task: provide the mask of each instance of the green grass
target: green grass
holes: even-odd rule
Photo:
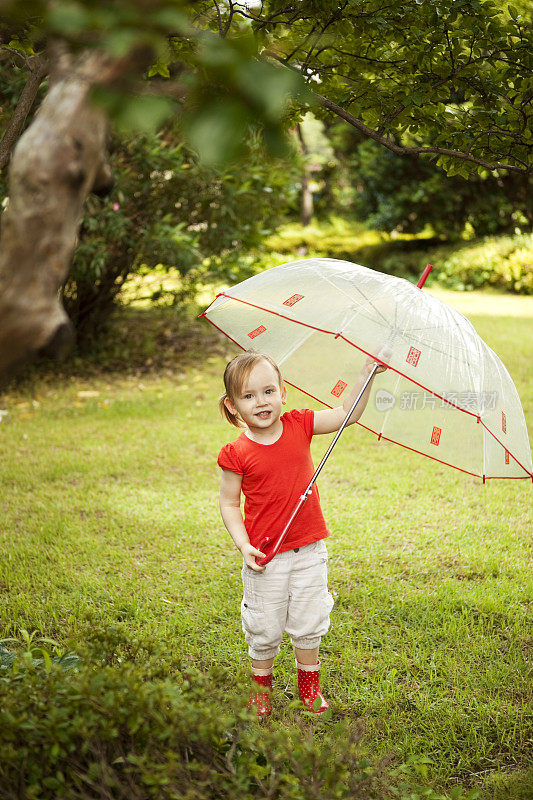
[[[118,356],[107,364],[116,371],[105,373],[78,363],[71,378],[59,380],[37,374],[0,398],[2,451],[0,483],[0,637],[20,636],[20,628],[37,631],[75,649],[96,629],[118,624],[133,638],[161,644],[175,669],[190,663],[203,669],[221,663],[242,687],[249,667],[239,619],[240,562],[218,515],[218,449],[235,434],[217,415],[216,407],[225,357],[233,354],[230,346],[213,339],[200,321],[191,327],[192,354],[186,359],[181,342],[173,361],[166,351],[163,370],[154,370],[155,354],[120,373]],[[524,481],[481,482],[392,445],[380,443],[365,430],[351,428],[330,461],[320,484],[322,502],[333,533],[330,539],[330,586],[335,598],[331,632],[323,641],[324,689],[334,705],[334,719],[363,720],[366,746],[376,755],[390,755],[398,762],[424,754],[431,759],[427,782],[449,791],[457,784],[480,787],[484,799],[528,800],[532,797],[533,707],[531,700],[533,635],[532,524],[531,484]],[[439,293],[469,315],[482,336],[503,359],[518,387],[530,431],[533,427],[533,388],[527,374],[533,357],[533,299],[476,293],[453,295]],[[287,640],[276,666],[275,718],[289,720],[300,712],[287,707],[296,694],[293,660]],[[307,398],[291,388],[289,401],[295,408],[310,403]],[[315,459],[323,453],[329,437],[319,437],[313,444]],[[137,336],[153,343],[146,316],[140,316],[146,332]],[[204,341],[205,360],[198,359]]]

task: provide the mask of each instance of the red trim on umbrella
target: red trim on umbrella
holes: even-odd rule
[[[527,476],[521,476],[523,477],[515,476],[486,476],[486,480],[499,479],[497,480],[508,479],[512,479],[521,480],[525,479],[529,480],[529,475]],[[533,476],[532,474],[531,479],[533,482]]]
[[[245,347],[241,345],[234,339],[222,329],[218,326],[208,317],[206,317],[207,321],[212,325],[221,333],[225,336],[236,345],[242,349],[242,350],[246,351]]]
[[[287,320],[323,333],[330,334],[333,332],[313,326],[307,323],[302,322],[298,320],[270,309],[267,309],[258,305],[222,292],[221,295],[229,299],[245,304],[249,306],[280,317]],[[209,307],[208,309],[205,311],[209,311]]]
[[[490,435],[506,450],[507,448],[503,443],[486,425],[482,420],[481,423]],[[509,453],[520,467],[530,476],[533,478],[533,473],[529,472],[529,470],[515,457],[511,451],[508,451]]]
[[[419,454],[474,477],[482,478],[482,475],[468,471],[453,464],[449,463],[423,452],[391,439],[372,429],[357,420],[356,423],[370,432],[378,436],[378,441],[382,439]],[[477,415],[465,410],[454,404],[449,402],[427,389],[423,386],[402,373],[399,373],[408,380],[414,383],[430,393],[442,399],[450,405],[467,414],[476,417],[487,431],[494,438],[506,449],[500,441]],[[513,458],[527,474],[526,476],[486,476],[486,479],[505,479],[510,480],[514,479],[519,480],[533,478],[533,474],[528,471],[512,453],[509,453]],[[284,382],[300,391],[325,406],[331,408],[328,404],[297,385],[285,379]],[[236,346],[245,351],[247,349],[236,341],[217,325],[208,317],[206,317],[209,323],[236,345]],[[343,337],[346,342],[367,355],[372,355]],[[308,327],[314,327],[302,323],[298,323]],[[237,299],[227,295],[223,295],[232,299]],[[266,309],[259,309],[272,313],[278,312],[270,312]],[[326,333],[333,333],[328,331],[319,331]],[[391,367],[396,373],[398,371]],[[251,305],[244,301],[239,301]],[[208,313],[208,309],[203,313]]]

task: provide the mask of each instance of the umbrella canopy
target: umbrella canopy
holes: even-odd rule
[[[515,385],[500,359],[479,336],[470,322],[456,310],[406,281],[349,262],[325,259],[302,259],[269,269],[219,294],[202,316],[243,349],[256,349],[275,358],[287,382],[329,407],[341,404],[368,355],[386,361],[389,367],[373,388],[360,424],[381,438],[483,479],[496,478],[533,479],[533,466],[524,415]]]

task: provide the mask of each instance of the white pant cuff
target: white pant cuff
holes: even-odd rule
[[[260,661],[269,659],[274,658],[279,654],[280,650],[280,644],[277,647],[266,650],[259,650],[255,649],[251,646],[249,646],[248,651],[250,658]]]
[[[316,648],[320,646],[321,642],[321,637],[303,638],[295,638],[291,637],[291,642],[293,646],[299,649],[308,650]]]

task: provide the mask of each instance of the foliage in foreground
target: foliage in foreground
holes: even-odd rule
[[[2,648],[0,665],[0,798],[28,799],[123,798],[130,800],[185,798],[254,798],[275,797],[281,800],[305,800],[319,797],[381,800],[393,796],[401,800],[446,800],[431,789],[416,789],[414,774],[425,775],[427,759],[419,758],[385,773],[383,764],[374,765],[360,752],[360,728],[299,712],[291,725],[259,724],[244,707],[243,697],[227,698],[219,687],[225,677],[220,669],[203,675],[200,671],[173,669],[161,655],[138,664],[104,654],[94,661],[80,661],[68,672],[49,658],[32,660],[32,643],[27,635],[27,650],[18,657]],[[120,633],[113,629],[102,634],[114,648],[124,646]],[[458,787],[451,797],[476,799],[478,791],[464,795]]]

